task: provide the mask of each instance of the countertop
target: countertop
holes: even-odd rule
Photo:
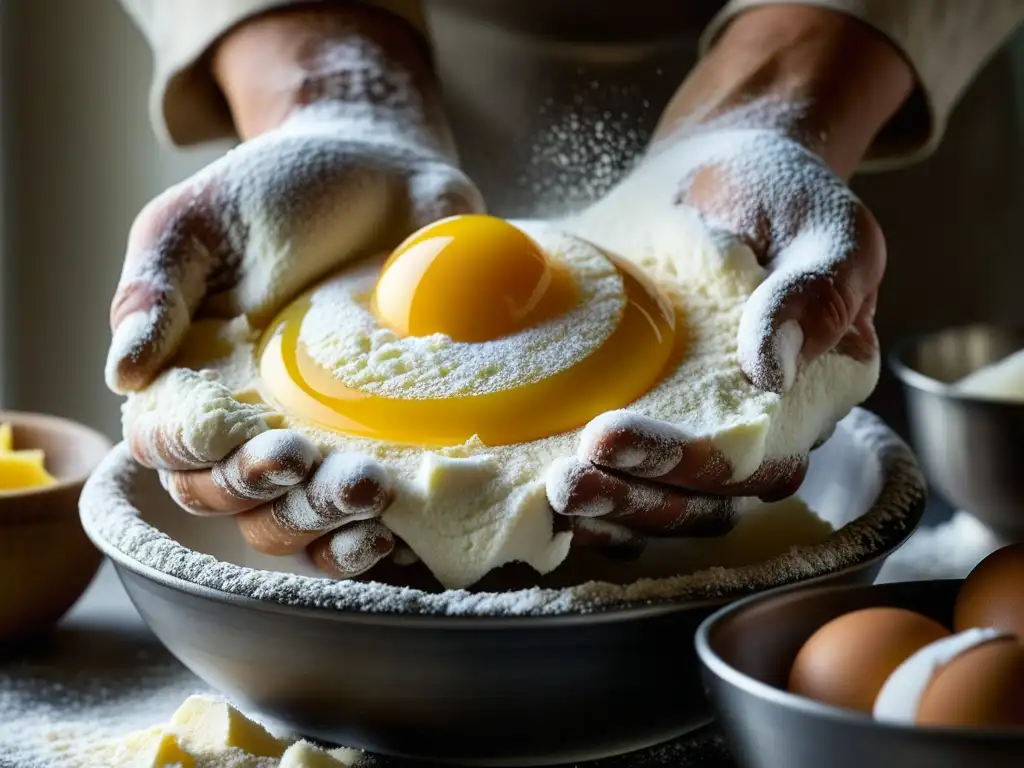
[[[40,724],[70,725],[82,732],[103,729],[114,735],[163,722],[190,693],[209,692],[209,688],[174,659],[147,628],[126,595],[112,567],[106,562],[85,594],[45,644],[0,662],[0,765],[4,768],[28,768],[61,765],[52,758],[40,758],[33,738],[50,739]],[[713,725],[701,731],[655,749],[591,764],[592,768],[733,768],[725,743]],[[922,543],[927,544],[928,532],[949,525],[952,511],[940,501],[933,501],[926,516]],[[950,559],[949,575],[958,575],[983,556],[991,543],[982,535],[972,551]],[[897,578],[913,577],[913,565],[928,559],[918,555],[911,560],[905,554],[898,568],[888,571]],[[369,755],[359,764],[368,768],[398,768],[409,764]],[[933,571],[920,577],[933,577]]]

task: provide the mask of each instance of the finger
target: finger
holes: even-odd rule
[[[289,430],[269,430],[247,442],[210,470],[202,470],[167,473],[167,489],[174,500],[187,511],[197,515],[233,514],[251,509],[263,503],[279,497],[309,476],[321,459],[320,451],[305,437]]]
[[[566,529],[573,531],[572,548],[599,550],[609,558],[625,561],[635,560],[642,554],[648,541],[644,535],[626,526],[598,518],[558,516],[557,520],[566,522]]]
[[[481,194],[468,177],[459,170],[446,165],[435,165],[423,170],[411,179],[409,189],[412,214],[412,227],[417,229],[444,218],[460,214],[484,213],[486,207]]]
[[[322,536],[309,546],[307,551],[316,566],[335,578],[344,579],[352,578],[365,573],[391,554],[396,546],[395,537],[389,529],[377,520],[362,520],[353,522],[330,534]]]
[[[337,452],[328,455],[307,483],[290,489],[281,497],[236,516],[242,533],[251,547],[267,554],[283,555],[299,551],[327,532],[356,521],[379,517],[390,502],[393,494],[391,479],[383,467],[366,456]]]
[[[876,292],[882,277],[886,258],[884,241],[877,225],[867,210],[857,206],[851,215],[849,225],[834,232],[819,228],[802,232],[784,247],[773,261],[770,274],[754,291],[744,306],[738,336],[740,365],[749,379],[761,389],[778,393],[788,390],[803,365],[834,348],[849,330],[860,313],[866,300]]]
[[[866,299],[857,318],[849,330],[840,340],[836,347],[836,351],[841,354],[863,363],[871,361],[878,355],[879,343],[874,324],[874,318],[877,301],[877,293]]]
[[[624,477],[574,457],[567,457],[554,462],[547,484],[549,502],[558,514],[622,523],[633,530],[663,535],[694,537],[712,537],[726,534],[735,526],[737,515],[736,499],[731,498],[688,494],[670,486]]]
[[[197,183],[183,183],[169,190],[146,206],[136,219],[130,231],[123,270],[111,307],[111,328],[113,333],[106,365],[106,383],[115,392],[122,393],[143,388],[166,363],[176,350],[206,289],[207,282],[216,267],[223,238],[206,190]]]
[[[629,411],[620,410],[605,413],[592,420],[582,431],[580,443],[580,458],[616,472],[700,494],[732,496],[756,496],[765,499],[783,498],[797,491],[806,474],[808,464],[804,456],[765,461],[756,471],[742,481],[733,481],[731,463],[713,444],[711,438],[694,436],[671,424]]]

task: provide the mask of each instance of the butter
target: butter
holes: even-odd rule
[[[115,756],[115,764],[127,768],[164,768],[169,765],[177,768],[197,768],[195,758],[183,750],[173,733],[165,732],[159,725],[148,729],[130,734],[123,739]]]
[[[252,756],[280,758],[285,750],[285,745],[266,731],[263,727],[247,718],[239,711],[226,702],[202,696],[190,696],[171,717],[168,730],[176,734],[180,744],[193,754],[215,754],[236,749]]]
[[[0,491],[13,491],[54,484],[57,480],[45,469],[45,456],[43,451],[38,449],[22,450],[15,450],[13,440],[13,431],[10,424],[0,424]]]

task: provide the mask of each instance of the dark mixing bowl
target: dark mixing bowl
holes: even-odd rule
[[[802,765],[835,768],[907,768],[916,764],[933,768],[1020,768],[1024,763],[1024,731],[928,728],[880,723],[863,714],[825,705],[785,692],[789,670],[801,646],[820,626],[847,612],[869,607],[892,606],[918,611],[951,627],[953,608],[962,580],[942,580],[895,583],[872,586],[833,586],[755,596],[720,610],[702,625],[697,636],[697,646],[709,692],[733,752],[743,768],[795,768]]]
[[[821,543],[798,547],[757,565],[710,570],[647,582],[499,593],[433,593],[315,577],[303,564],[248,552],[231,520],[199,519],[181,513],[166,497],[152,472],[139,469],[120,445],[91,480],[82,499],[82,518],[89,536],[112,559],[132,601],[162,643],[197,675],[238,702],[312,737],[389,755],[477,765],[553,765],[625,753],[671,739],[708,721],[710,716],[692,640],[698,624],[721,605],[760,591],[789,585],[841,581],[868,582],[919,522],[926,498],[922,477],[908,447],[873,415],[858,409],[840,424],[833,438],[815,454],[801,496],[838,530]]]

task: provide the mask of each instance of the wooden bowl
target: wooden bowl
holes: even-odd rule
[[[43,449],[47,469],[58,480],[54,485],[18,491],[0,491],[0,646],[13,643],[49,629],[71,608],[88,586],[101,563],[102,555],[91,543],[83,531],[78,514],[78,500],[85,481],[111,447],[110,441],[99,433],[83,425],[57,417],[0,410],[0,423],[12,424],[15,448]]]

